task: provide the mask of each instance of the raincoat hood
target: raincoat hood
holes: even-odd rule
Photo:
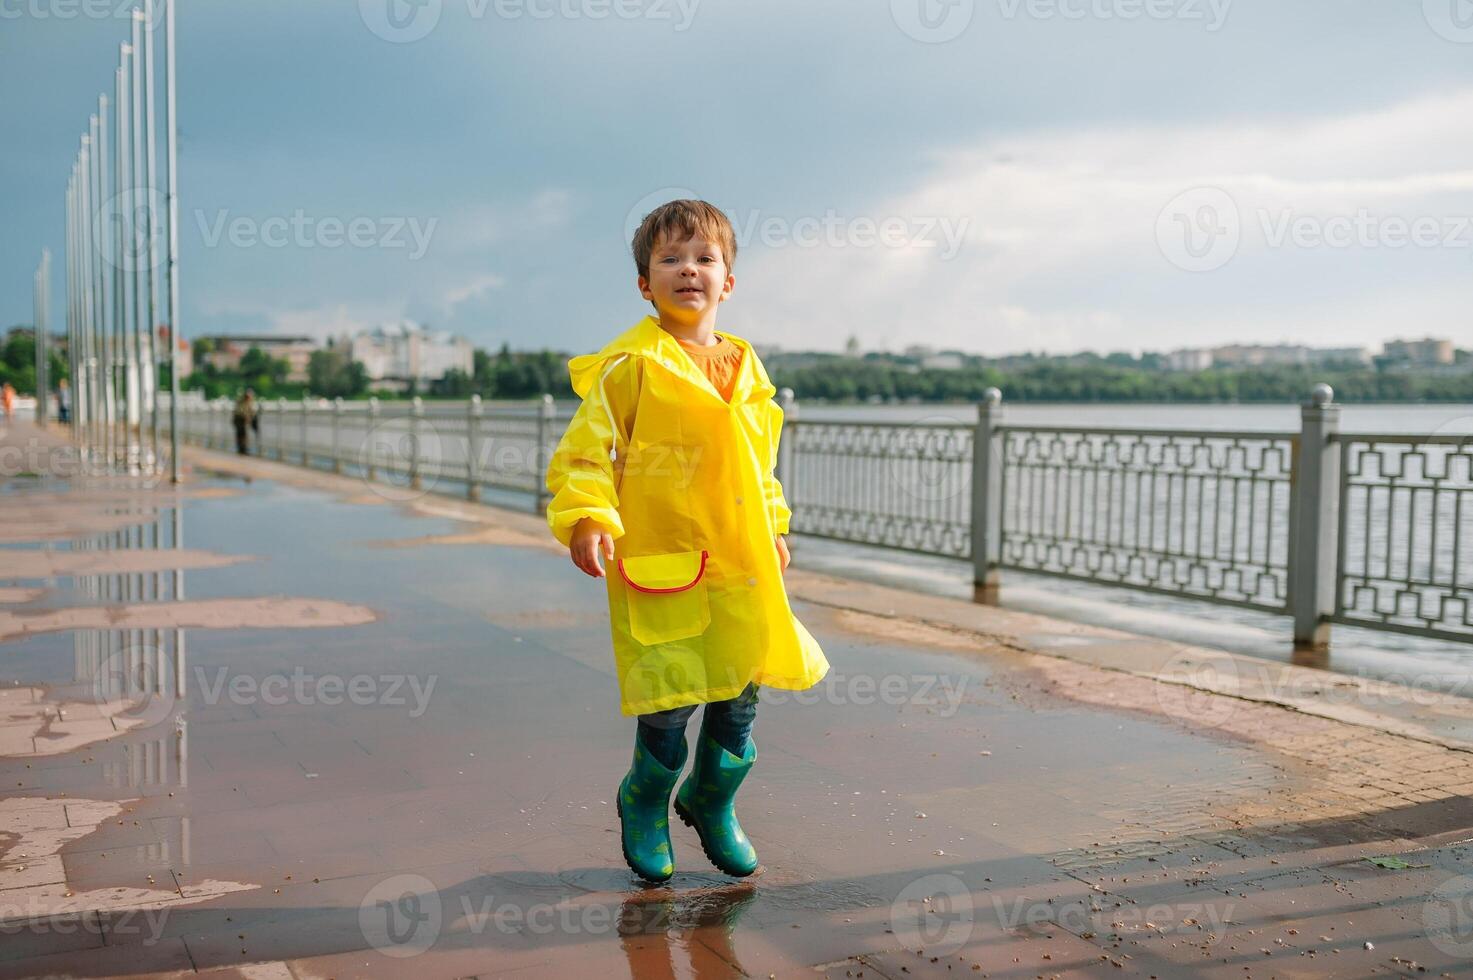
[[[584,400],[615,361],[626,356],[646,358],[646,367],[656,364],[707,392],[714,398],[725,401],[672,335],[662,328],[654,316],[646,316],[596,353],[573,357],[568,363],[571,384],[575,393]],[[736,404],[770,398],[777,392],[759,358],[743,355],[730,402]],[[721,335],[748,352],[752,349],[751,342],[721,330]]]

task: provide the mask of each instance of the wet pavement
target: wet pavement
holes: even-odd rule
[[[1470,976],[1473,970],[1473,755],[1454,739],[1388,731],[1378,714],[1292,711],[1247,684],[1226,691],[1225,672],[1157,676],[1183,664],[1183,649],[1146,670],[1127,660],[1147,646],[1113,634],[803,573],[801,540],[789,581],[798,615],[825,647],[833,672],[811,692],[764,691],[754,738],[760,755],[738,803],[764,868],[741,882],[714,872],[688,827],[672,824],[678,872],[666,887],[640,885],[621,861],[612,795],[630,760],[634,722],[618,714],[603,585],[578,573],[533,516],[399,492],[382,495],[356,480],[191,450],[189,478],[180,490],[135,478],[6,477],[0,496],[0,976],[234,975],[256,977],[604,976],[609,977]],[[18,427],[4,441],[45,437]]]

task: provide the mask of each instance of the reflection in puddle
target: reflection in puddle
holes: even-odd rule
[[[690,962],[690,972],[694,977],[744,975],[731,940],[735,926],[758,892],[755,883],[744,882],[707,889],[679,892],[666,888],[649,889],[631,896],[620,905],[617,922],[620,944],[634,978],[676,978],[675,953],[678,948]]]

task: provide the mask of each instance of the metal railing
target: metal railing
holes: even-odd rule
[[[1294,437],[1255,433],[1190,431],[1148,432],[1114,429],[1072,429],[1020,426],[1000,430],[1003,473],[999,567],[1282,612],[1287,612],[1290,493]]]
[[[259,429],[248,436],[256,454],[271,459],[358,476],[411,494],[447,486],[476,501],[487,488],[532,495],[537,511],[547,506],[544,475],[548,458],[572,412],[561,412],[548,395],[540,403],[484,406],[477,395],[466,402],[425,404],[420,398],[392,401],[327,399],[269,400],[258,405]],[[233,402],[222,400],[179,407],[181,439],[215,449],[234,450]]]
[[[990,389],[973,424],[939,417],[910,422],[801,419],[790,389],[779,394],[786,419],[777,465],[797,534],[971,561],[977,600],[996,602],[1003,572],[1014,570],[1291,615],[1296,647],[1327,649],[1331,622],[1473,642],[1473,436],[1341,434],[1331,389],[1321,384],[1302,410],[1298,433],[1006,425],[1000,392]],[[263,408],[258,451],[270,458],[348,472],[420,493],[444,480],[476,500],[484,487],[528,495],[536,512],[546,509],[545,468],[573,410],[545,396],[540,404],[377,402],[276,401]],[[229,403],[180,410],[182,437],[218,448],[233,447]]]
[[[1344,434],[1338,436],[1341,460],[1338,547],[1339,584],[1332,618],[1337,622],[1457,640],[1473,639],[1473,436],[1396,436]]]

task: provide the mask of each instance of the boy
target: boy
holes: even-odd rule
[[[748,341],[715,330],[717,308],[734,289],[735,236],[723,212],[703,201],[678,200],[647,214],[632,240],[640,293],[656,310],[598,352],[568,362],[574,391],[584,399],[548,466],[549,526],[579,569],[606,582],[622,713],[639,715],[633,762],[616,795],[625,860],[638,875],[655,882],[668,881],[675,868],[667,821],[670,796],[688,758],[685,725],[698,704],[706,703],[691,774],[676,794],[676,813],[697,831],[708,857],[722,871],[742,878],[758,869],[756,854],[734,815],[734,795],[757,757],[750,737],[760,684],[799,691],[822,680],[829,666],[818,644],[791,612],[782,578],[790,559],[786,541],[790,512],[773,473],[782,419],[767,373]]]

